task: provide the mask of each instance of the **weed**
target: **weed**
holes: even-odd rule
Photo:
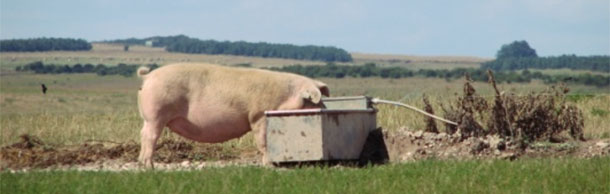
[[[532,142],[541,141],[547,141],[567,130],[572,138],[579,140],[584,140],[583,127],[584,129],[584,118],[582,112],[576,106],[566,104],[566,93],[570,92],[566,86],[562,85],[557,87],[553,86],[541,92],[533,92],[525,96],[520,96],[513,94],[506,95],[498,89],[492,72],[488,71],[488,79],[495,92],[493,105],[490,107],[485,99],[477,95],[475,90],[470,83],[471,81],[467,74],[462,96],[460,96],[455,103],[455,107],[450,105],[448,109],[443,106],[444,116],[448,119],[456,121],[459,126],[446,125],[446,132],[451,133],[457,132],[464,138],[475,136],[481,136],[489,134],[496,134],[505,139],[513,139],[521,142],[523,147]],[[483,128],[481,124],[486,122],[487,129]],[[425,105],[428,104],[424,98]]]
[[[494,105],[492,109],[492,112],[490,120],[488,123],[488,127],[491,133],[497,134],[501,137],[513,137],[513,131],[510,127],[510,121],[508,116],[508,112],[504,104],[505,98],[502,93],[498,90],[492,71],[488,71],[489,81],[493,88],[495,92]]]
[[[471,84],[472,80],[467,73],[465,77],[466,83],[465,81],[463,92],[464,96],[458,98],[456,104],[458,108],[458,116],[456,121],[459,125],[457,127],[457,132],[463,136],[464,138],[472,136],[481,136],[485,134],[485,130],[477,120],[475,117],[477,113],[483,113],[488,108],[486,100],[476,94],[476,90],[474,88]]]
[[[425,117],[425,122],[426,124],[425,131],[430,132],[437,133],[439,132],[434,119],[431,117]],[[425,103],[424,111],[434,115],[434,112],[432,106],[431,106],[429,101],[427,95],[424,94],[423,99],[424,105]]]

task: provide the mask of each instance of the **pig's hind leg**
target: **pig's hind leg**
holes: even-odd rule
[[[144,165],[144,167],[153,168],[153,162],[152,157],[154,153],[156,143],[161,134],[165,124],[157,121],[146,121],[145,119],[143,127],[141,131],[141,147],[139,156],[138,160],[141,165]]]

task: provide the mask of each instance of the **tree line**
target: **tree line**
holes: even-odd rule
[[[251,56],[269,58],[280,58],[304,60],[314,60],[330,62],[348,62],[352,61],[351,55],[346,51],[339,48],[328,46],[316,46],[310,45],[304,46],[300,46],[289,44],[279,44],[262,42],[254,43],[242,41],[237,41],[233,42],[229,41],[202,40],[182,35],[170,36],[163,37],[159,36],[142,39],[138,39],[132,38],[119,40],[103,41],[109,43],[132,44],[143,45],[148,41],[152,42],[154,47],[165,47],[166,51],[173,52],[204,54],[221,54],[228,55]]]
[[[115,66],[107,66],[103,64],[99,64],[95,65],[91,64],[60,65],[50,64],[46,64],[46,65],[39,61],[27,64],[23,66],[19,66],[14,70],[21,72],[25,72],[30,71],[39,74],[51,74],[74,73],[95,73],[100,76],[111,75],[121,75],[127,77],[133,76],[137,70],[141,65],[130,65],[121,63]],[[156,64],[149,64],[145,66],[151,67],[151,70],[155,69],[160,66]]]
[[[560,56],[544,57],[511,57],[498,59],[483,63],[481,68],[490,69],[497,71],[503,71],[508,70],[508,71],[528,69],[556,69],[565,68],[573,70],[586,70],[610,73],[610,56],[587,56],[565,55]]]
[[[141,39],[135,38],[122,39],[110,40],[101,41],[101,42],[106,43],[122,44],[129,45],[145,45],[147,41],[151,41],[153,47],[165,47],[173,43],[181,41],[188,41],[194,39],[184,35],[177,35],[175,36],[155,36]]]
[[[90,43],[85,40],[81,39],[61,38],[34,38],[32,39],[20,39],[0,40],[0,52],[30,52],[53,51],[84,51],[91,50],[92,46]]]
[[[442,69],[443,70],[422,69],[415,71],[399,67],[389,67],[385,68],[379,67],[373,63],[366,64],[362,66],[342,65],[331,63],[321,66],[311,66],[295,65],[269,68],[270,70],[294,73],[314,78],[319,77],[341,78],[346,77],[362,77],[401,78],[414,77],[441,78],[449,81],[461,78],[468,73],[473,81],[487,82],[488,80],[486,69],[480,68],[458,68],[450,70]],[[599,87],[610,86],[610,76],[585,74],[577,75],[550,75],[537,72],[532,72],[525,70],[520,72],[512,71],[508,72],[504,71],[495,72],[495,78],[498,83],[527,83],[534,79],[542,80],[545,84],[562,82],[587,85],[591,85]]]
[[[486,69],[491,69],[497,71],[510,71],[528,69],[558,69],[565,68],[573,70],[584,70],[605,72],[610,74],[610,56],[586,56],[566,55],[546,57],[538,57],[535,49],[531,48],[525,40],[522,40],[503,45],[497,52],[495,60],[483,63],[481,68]]]
[[[486,82],[489,80],[485,69],[467,68],[458,68],[450,70],[444,69],[440,70],[426,69],[422,69],[415,71],[400,67],[380,67],[373,63],[369,63],[361,66],[349,65],[338,65],[334,63],[327,63],[326,65],[316,66],[310,65],[306,66],[300,65],[294,65],[268,68],[268,70],[294,73],[314,78],[319,77],[339,78],[350,77],[358,77],[365,78],[370,77],[393,78],[423,77],[430,78],[441,78],[449,81],[461,78],[468,73],[473,81]],[[500,83],[527,83],[535,79],[541,80],[545,83],[555,83],[562,82],[596,86],[601,87],[610,86],[610,76],[585,74],[577,75],[551,75],[525,70],[520,72],[512,71],[500,71],[494,73],[496,81]],[[96,65],[88,64],[65,65],[45,64],[39,61],[16,67],[16,71],[23,72],[29,71],[40,74],[81,73],[95,73],[100,76],[113,75],[133,76],[140,65],[119,64],[115,66],[108,66],[101,64]],[[147,64],[152,70],[158,68],[158,64]],[[250,67],[250,64],[239,64],[233,66],[246,67]]]

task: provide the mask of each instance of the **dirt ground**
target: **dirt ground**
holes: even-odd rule
[[[394,132],[385,134],[384,136],[391,160],[396,162],[436,158],[437,159],[504,159],[513,160],[524,157],[572,157],[587,158],[610,155],[610,139],[595,139],[583,141],[577,141],[566,139],[561,142],[556,143],[546,142],[534,142],[525,147],[516,142],[503,140],[496,135],[489,135],[481,137],[473,137],[465,138],[458,135],[449,135],[445,133],[434,133],[419,131],[415,132],[403,128]]]
[[[514,160],[526,157],[570,157],[587,158],[610,155],[610,139],[601,139],[582,141],[566,141],[559,143],[533,143],[524,148],[517,143],[503,140],[496,136],[475,137],[465,138],[458,135],[449,135],[445,133],[432,133],[420,131],[412,131],[404,128],[390,132],[384,132],[383,137],[385,144],[378,144],[373,148],[367,147],[364,152],[374,152],[367,155],[379,155],[377,149],[386,147],[390,163],[395,163],[427,159],[499,159]],[[137,163],[137,158],[139,151],[139,146],[136,142],[124,143],[100,142],[87,142],[77,145],[65,145],[59,146],[46,144],[39,138],[23,134],[19,142],[0,148],[0,170],[16,171],[64,169],[89,170],[107,170],[112,171],[141,169]],[[242,150],[235,148],[226,148],[216,144],[195,144],[178,141],[166,140],[158,143],[155,158],[155,169],[176,170],[186,170],[199,169],[207,167],[220,167],[228,165],[261,165],[260,158],[261,154],[252,149]]]

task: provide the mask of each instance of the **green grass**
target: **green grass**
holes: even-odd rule
[[[292,169],[277,169],[258,167],[237,167],[209,168],[199,171],[172,171],[114,172],[42,171],[23,173],[14,173],[4,172],[0,173],[2,180],[0,184],[2,193],[606,193],[610,192],[610,157],[587,159],[527,159],[515,161],[496,160],[446,161],[429,160],[410,163],[375,166],[361,168],[339,167],[307,167]]]

